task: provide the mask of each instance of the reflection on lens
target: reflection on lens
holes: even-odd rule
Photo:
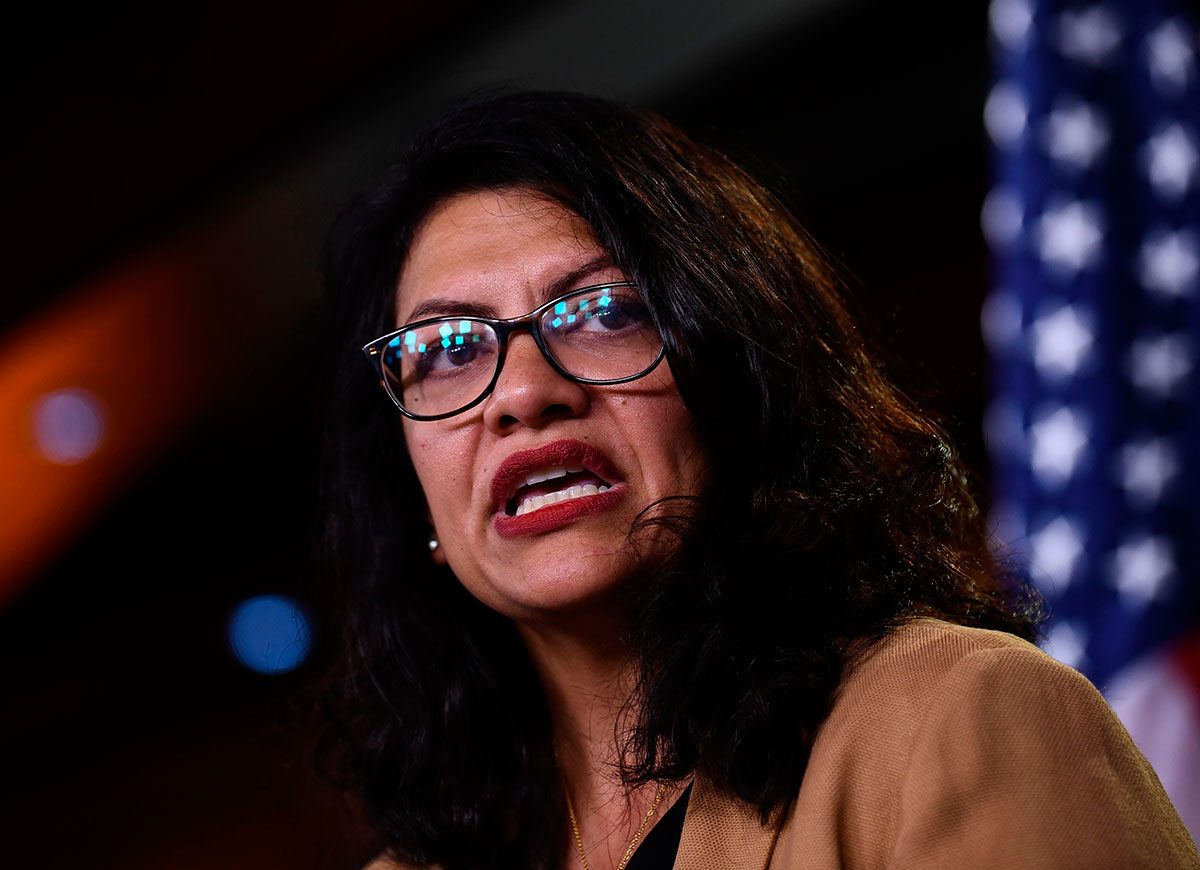
[[[640,375],[653,365],[661,349],[661,339],[641,298],[632,287],[595,287],[560,301],[542,317],[541,330],[550,351],[559,365],[574,376],[590,380],[615,380]]]
[[[498,351],[498,339],[492,327],[482,321],[461,318],[435,321],[402,332],[387,345],[383,360],[393,393],[400,397],[404,407],[416,413],[434,415],[451,411],[474,400],[486,387],[493,375]]]

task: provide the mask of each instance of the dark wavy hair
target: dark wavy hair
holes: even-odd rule
[[[341,661],[323,696],[328,725],[323,761],[359,790],[369,816],[401,861],[450,867],[555,868],[566,844],[565,813],[550,746],[550,719],[540,685],[512,623],[481,605],[428,557],[425,503],[401,438],[400,417],[376,384],[357,347],[393,327],[395,286],[412,239],[432,207],[458,192],[526,188],[564,204],[588,222],[600,243],[640,288],[665,341],[669,363],[712,466],[707,490],[693,505],[645,521],[667,525],[680,538],[674,557],[639,580],[629,641],[641,681],[624,730],[626,783],[679,779],[697,770],[768,817],[798,792],[812,743],[845,669],[856,653],[905,620],[926,616],[1033,637],[1038,615],[1036,598],[996,569],[963,468],[942,430],[887,380],[850,313],[834,270],[780,201],[725,156],[692,140],[659,116],[588,96],[540,92],[478,97],[460,103],[415,136],[402,163],[342,216],[330,237],[326,275],[338,352],[328,407],[326,575],[344,603]]]

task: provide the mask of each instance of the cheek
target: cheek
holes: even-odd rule
[[[708,463],[698,440],[695,424],[691,414],[673,389],[670,395],[657,397],[639,411],[639,434],[631,433],[633,442],[648,446],[651,450],[643,456],[649,467],[644,470],[660,488],[686,492],[696,492],[707,476]]]
[[[404,432],[406,448],[421,487],[429,513],[434,513],[443,500],[438,491],[440,480],[436,471],[441,465],[436,458],[436,440],[429,437],[428,433],[422,433],[419,428],[406,424]]]
[[[440,533],[450,534],[453,523],[463,515],[470,498],[470,475],[465,469],[469,451],[459,433],[444,431],[427,423],[405,426],[405,443],[424,496],[428,516],[436,522]]]
[[[627,413],[634,412],[639,419],[639,427],[647,440],[642,443],[663,445],[663,459],[667,464],[683,468],[695,464],[699,451],[695,421],[680,395],[668,363],[664,361],[650,375],[638,382],[644,392],[635,398],[636,411],[629,405],[622,409]]]
[[[447,461],[447,445],[450,440],[438,428],[435,424],[406,422],[404,427],[405,445],[412,463],[424,488],[428,491],[431,486],[436,486],[438,478],[445,475],[434,473],[455,467]]]

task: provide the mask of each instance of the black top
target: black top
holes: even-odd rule
[[[671,870],[674,864],[681,838],[683,825],[691,789],[690,783],[680,797],[641,842],[626,866],[626,870]]]

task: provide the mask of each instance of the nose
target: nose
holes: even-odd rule
[[[542,354],[531,335],[526,332],[518,332],[510,338],[505,361],[493,391],[484,404],[483,418],[486,426],[496,434],[506,434],[522,426],[541,428],[556,420],[567,419],[583,414],[588,407],[589,395],[585,386],[567,378],[554,369]]]

